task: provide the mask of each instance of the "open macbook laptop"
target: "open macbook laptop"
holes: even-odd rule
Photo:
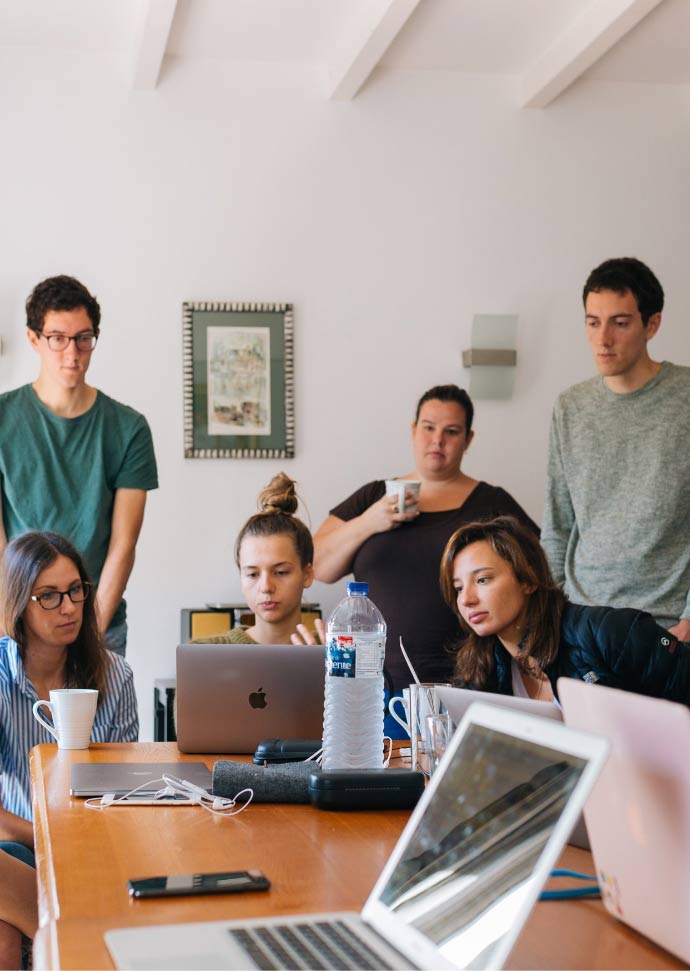
[[[104,939],[118,969],[205,967],[256,968],[497,968],[503,965],[605,760],[608,744],[604,739],[568,729],[563,725],[508,710],[476,704],[467,712],[360,914],[328,914],[118,929],[106,932]]]
[[[690,923],[687,918],[690,889],[690,710],[685,705],[564,678],[557,683],[567,724],[606,735],[611,743],[610,758],[585,806],[585,818],[604,903],[610,913],[681,958],[686,965],[690,965]]]
[[[560,721],[564,718],[559,706],[553,703],[508,695],[461,688],[438,686],[434,689],[450,714],[453,721],[458,725],[471,704],[478,702],[495,705]]]
[[[201,762],[149,763],[124,762],[120,763],[74,763],[71,768],[70,796],[87,798],[102,796],[108,792],[118,797],[138,788],[137,796],[140,800],[151,797],[165,786],[161,781],[163,775],[173,776],[210,791],[212,786],[212,778],[210,770]],[[156,802],[169,802],[179,804],[191,801],[177,796],[170,796]]]
[[[435,690],[450,714],[454,723],[458,724],[471,704],[478,701],[559,721],[563,720],[562,711],[558,704],[510,695],[477,691],[469,689],[437,686]],[[589,850],[590,846],[584,818],[579,817],[568,840],[572,845]]]
[[[325,666],[323,646],[312,645],[182,644],[177,647],[177,738],[179,750],[188,753],[253,753],[260,741],[266,738],[322,738]]]

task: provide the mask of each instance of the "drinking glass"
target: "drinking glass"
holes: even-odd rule
[[[455,727],[448,711],[426,716],[425,727],[425,741],[427,752],[429,777],[432,776],[448,746]]]

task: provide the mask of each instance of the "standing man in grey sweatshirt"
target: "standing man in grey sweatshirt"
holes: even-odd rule
[[[653,272],[636,258],[609,259],[591,272],[583,291],[586,334],[600,375],[566,390],[557,400],[552,418],[544,515],[541,538],[555,577],[573,602],[645,609],[682,641],[690,641],[690,474],[687,459],[690,430],[690,368],[652,360],[647,346],[660,327],[664,298],[663,289]]]

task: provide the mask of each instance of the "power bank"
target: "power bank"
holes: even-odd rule
[[[424,790],[425,780],[423,773],[406,769],[344,770],[315,771],[310,774],[308,782],[308,792],[311,803],[319,808],[339,810],[376,809],[406,809],[414,806]]]

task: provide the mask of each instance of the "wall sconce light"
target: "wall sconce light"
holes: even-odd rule
[[[508,399],[512,397],[515,369],[517,358],[516,348],[517,314],[501,315],[478,314],[473,316],[471,348],[462,352],[462,362],[464,367],[470,369],[469,392],[472,399]]]

